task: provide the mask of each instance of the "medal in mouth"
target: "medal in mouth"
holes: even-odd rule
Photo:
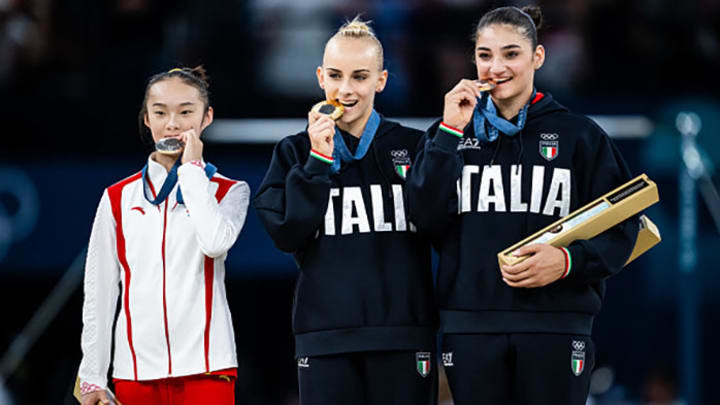
[[[327,100],[319,102],[312,107],[312,111],[313,111],[328,115],[330,118],[336,121],[341,118],[344,112],[344,106],[336,100]]]
[[[480,91],[489,91],[493,90],[496,86],[495,82],[489,79],[485,79],[487,80],[476,80],[475,83]]]
[[[179,153],[183,150],[184,144],[180,139],[174,138],[163,138],[155,144],[155,148],[158,153],[169,155],[174,155]]]
[[[490,91],[494,89],[499,85],[509,81],[513,78],[511,77],[508,78],[498,79],[487,78],[489,79],[480,79],[475,81],[480,91]]]

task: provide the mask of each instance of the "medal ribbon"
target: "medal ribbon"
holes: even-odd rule
[[[332,172],[337,173],[340,169],[343,162],[349,162],[362,159],[367,153],[376,133],[381,121],[378,113],[373,109],[360,139],[358,146],[354,155],[350,151],[345,143],[340,131],[336,126],[335,130],[334,141]]]
[[[178,158],[168,174],[160,190],[155,199],[152,200],[147,196],[151,194],[147,190],[149,182],[147,173],[148,167],[148,163],[143,167],[142,174],[144,194],[145,198],[153,205],[158,205],[165,201],[177,182],[178,178],[177,171],[182,158]],[[207,163],[204,170],[207,177],[210,180],[217,171],[216,167],[210,163]],[[180,188],[178,187],[176,198],[179,204],[184,204],[184,202]]]
[[[523,129],[527,119],[527,112],[532,100],[534,100],[536,95],[536,91],[534,88],[530,99],[518,113],[517,125],[501,117],[497,114],[497,110],[488,92],[483,92],[481,98],[478,98],[478,102],[473,113],[473,124],[476,137],[483,143],[487,143],[495,141],[498,137],[500,132],[510,136],[516,135]],[[486,120],[488,124],[488,129],[486,133],[485,126]]]

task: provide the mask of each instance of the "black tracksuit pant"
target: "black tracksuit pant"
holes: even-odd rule
[[[589,389],[590,375],[595,362],[595,350],[590,336],[553,334],[448,334],[443,337],[442,357],[455,405],[585,405]]]
[[[300,358],[298,362],[298,376],[301,405],[396,405],[401,404],[424,405],[436,405],[437,376],[435,352],[397,351],[370,351],[363,352]]]

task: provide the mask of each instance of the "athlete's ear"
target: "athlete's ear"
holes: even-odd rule
[[[387,83],[388,77],[388,71],[384,69],[381,73],[376,86],[376,93],[379,93],[383,91]]]
[[[208,110],[203,118],[203,120],[201,126],[201,132],[213,122],[214,115],[214,111],[212,107],[208,107]]]
[[[322,66],[318,66],[316,70],[316,74],[318,82],[320,88],[324,90],[325,89],[324,84],[324,74]]]
[[[543,46],[542,45],[538,45],[535,50],[533,57],[533,61],[534,69],[536,70],[540,69],[543,64],[544,64],[545,56],[545,50]]]

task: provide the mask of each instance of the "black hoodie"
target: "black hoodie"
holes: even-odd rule
[[[369,150],[361,160],[344,163],[339,173],[332,174],[330,164],[309,156],[311,145],[306,132],[285,138],[275,148],[271,164],[254,201],[259,216],[277,247],[283,251],[293,253],[300,272],[296,287],[293,311],[293,329],[298,357],[373,350],[433,350],[437,321],[433,292],[429,243],[419,236],[407,219],[403,187],[405,180],[401,174],[415,154],[423,133],[400,125],[383,118]],[[342,131],[342,136],[352,153],[357,147],[358,139]]]
[[[437,237],[440,256],[437,292],[443,333],[540,333],[591,334],[593,317],[599,312],[605,290],[604,279],[620,271],[631,252],[638,230],[637,218],[632,218],[589,240],[576,241],[568,247],[573,268],[567,277],[541,288],[513,288],[503,282],[497,260],[497,253],[626,182],[632,177],[619,152],[607,135],[590,119],[569,112],[548,94],[539,93],[529,108],[526,125],[520,133],[512,137],[502,134],[493,143],[481,144],[475,137],[472,122],[464,130],[462,139],[438,129],[439,121],[428,130],[423,150],[419,152],[406,186],[410,205],[410,217],[420,231]]]

